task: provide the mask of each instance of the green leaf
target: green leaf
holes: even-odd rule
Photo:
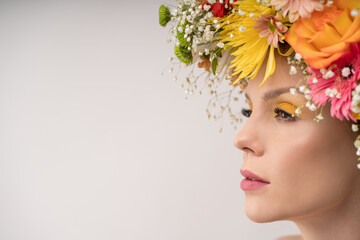
[[[217,57],[213,59],[212,64],[212,69],[213,75],[216,75],[216,71],[218,64],[218,58]]]

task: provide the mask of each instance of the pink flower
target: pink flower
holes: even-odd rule
[[[308,80],[311,92],[310,94],[315,104],[324,106],[327,102],[331,102],[331,116],[343,120],[344,116],[348,120],[356,121],[351,111],[352,105],[352,91],[357,87],[356,81],[360,79],[360,47],[359,43],[352,43],[350,46],[350,52],[345,53],[341,58],[335,61],[326,69],[315,69],[309,67],[308,71],[312,74]]]
[[[290,22],[295,22],[299,17],[299,16],[303,18],[308,18],[310,17],[312,12],[316,10],[317,11],[322,11],[323,9],[323,5],[320,0],[271,0],[271,4],[274,6],[277,11],[281,9],[284,17],[288,14],[289,14],[289,18]]]
[[[267,42],[270,46],[271,43],[277,49],[278,45],[279,40],[282,44],[283,42],[284,36],[283,34],[289,29],[284,25],[283,25],[279,18],[279,16],[275,16],[265,15],[261,14],[259,18],[255,19],[256,23],[253,28],[260,30],[259,35],[262,38],[268,36]]]

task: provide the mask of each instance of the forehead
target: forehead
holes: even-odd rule
[[[259,86],[263,79],[265,74],[266,68],[266,60],[264,62],[259,71],[259,72],[255,78],[249,81],[249,83],[246,89],[246,93],[247,97],[251,99],[255,98],[262,97],[267,93],[271,91],[285,91],[283,90],[289,91],[289,88],[296,87],[303,78],[304,80],[304,76],[300,70],[294,75],[290,75],[289,70],[290,72],[290,66],[287,62],[287,58],[276,54],[275,61],[276,59],[276,66],[274,74],[269,77],[265,83],[260,88]]]

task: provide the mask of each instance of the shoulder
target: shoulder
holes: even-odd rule
[[[292,235],[290,236],[285,236],[274,239],[276,240],[303,240],[302,236],[300,235]]]

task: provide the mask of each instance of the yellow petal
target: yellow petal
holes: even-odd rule
[[[355,18],[354,21],[350,27],[347,31],[343,36],[341,40],[345,40],[356,33],[359,30],[360,26],[360,18],[359,16]]]
[[[259,86],[260,87],[264,84],[269,77],[274,73],[275,69],[275,60],[274,51],[274,47],[272,44],[271,46],[267,63],[265,75],[263,80]]]

